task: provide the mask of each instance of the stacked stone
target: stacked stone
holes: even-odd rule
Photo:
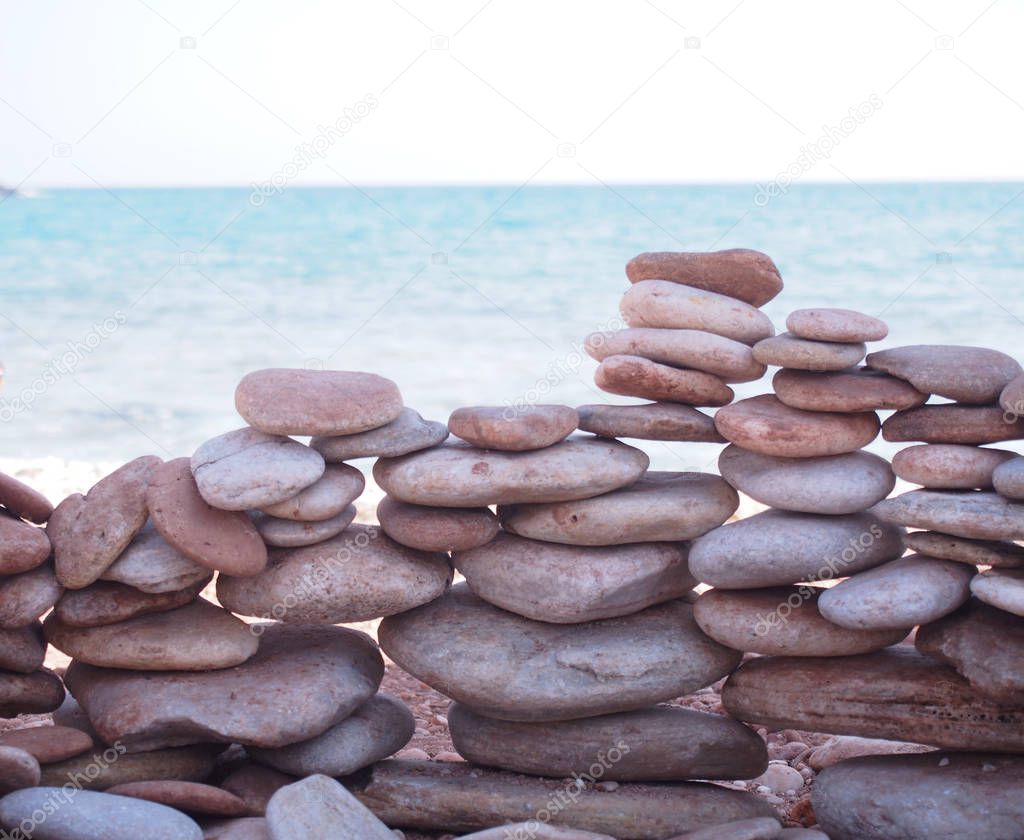
[[[743,793],[685,780],[752,778],[768,765],[765,744],[752,730],[728,718],[657,704],[706,687],[735,669],[740,655],[705,636],[693,621],[692,578],[687,567],[687,542],[727,520],[737,508],[738,495],[716,475],[646,472],[650,460],[642,451],[613,440],[570,435],[578,425],[578,412],[565,406],[539,405],[522,408],[474,407],[454,411],[447,425],[463,442],[377,462],[373,474],[387,494],[378,511],[383,529],[395,539],[420,548],[447,549],[465,581],[426,605],[384,619],[379,628],[380,647],[403,669],[454,700],[447,720],[455,748],[472,763],[540,777],[532,796],[567,776],[591,783],[629,783],[629,795],[594,803],[571,824],[596,830],[625,815],[679,831],[727,820],[768,815],[763,804]],[[386,821],[429,820],[427,796],[418,797],[413,810],[399,783],[388,788],[386,768],[379,767],[365,798]],[[463,830],[506,822],[522,811],[522,798],[490,792],[477,824],[434,813],[432,826]],[[419,783],[441,797],[444,785],[429,768],[419,769]],[[666,790],[642,784],[653,781],[683,783]]]

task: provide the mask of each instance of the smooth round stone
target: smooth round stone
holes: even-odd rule
[[[896,482],[888,461],[865,450],[837,455],[806,458],[785,458],[760,454],[730,444],[719,456],[718,467],[723,478],[737,490],[770,507],[799,512],[823,514],[845,514],[863,511],[888,496]]]
[[[953,404],[939,404],[922,406],[893,414],[883,424],[882,433],[884,440],[892,442],[919,441],[936,444],[966,444],[979,445],[1011,440],[1024,439],[1024,417],[1006,414],[999,406],[976,406]]]
[[[905,629],[887,630],[848,629],[832,623],[822,616],[818,608],[818,598],[825,590],[804,585],[797,587],[780,587],[750,590],[709,590],[703,593],[694,605],[694,618],[704,633],[724,645],[734,649],[766,656],[794,656],[817,657],[848,656],[873,652],[902,641],[908,635]]]
[[[834,840],[962,840],[966,838],[1019,838],[1024,820],[1024,798],[1020,794],[1024,781],[1024,759],[1015,756],[953,752],[916,755],[896,755],[855,758],[826,769],[816,779],[811,800],[822,829]]]
[[[184,814],[166,806],[140,800],[79,789],[71,797],[62,787],[33,787],[10,794],[0,801],[0,824],[11,830],[32,826],[32,837],[36,840],[108,840],[113,837],[135,837],[150,840],[203,840],[202,831],[196,823]]]
[[[973,599],[961,609],[937,621],[919,628],[914,643],[920,652],[954,668],[967,679],[975,690],[992,701],[1011,707],[1020,705],[1024,692],[1024,671],[1018,666],[1024,656],[1024,620],[1004,611]]]
[[[16,478],[6,473],[0,472],[0,504],[14,515],[38,524],[43,524],[48,520],[54,508],[51,502],[42,494]]]
[[[106,748],[101,746],[94,750],[64,761],[43,765],[41,782],[45,785],[62,785],[73,779],[86,789],[96,791],[105,790],[115,785],[158,779],[169,780],[199,781],[209,778],[216,768],[216,757],[221,748],[214,745],[203,744],[173,749],[155,750],[127,755],[124,744],[118,743]]]
[[[816,372],[783,368],[776,372],[773,378],[773,389],[780,401],[794,408],[813,411],[852,413],[891,409],[896,410],[913,408],[927,402],[928,395],[919,392],[905,381],[881,372],[863,368],[829,372]]]
[[[867,347],[862,343],[841,343],[803,339],[788,332],[779,335],[763,339],[753,346],[753,356],[761,364],[806,371],[841,371],[859,364],[864,357]]]
[[[774,840],[782,835],[782,829],[777,819],[769,817],[729,822],[675,836],[668,840]]]
[[[1024,373],[1017,376],[1006,385],[1000,395],[999,400],[1000,407],[1009,414],[1014,415],[1024,415]]]
[[[314,483],[294,496],[276,504],[263,506],[259,508],[263,513],[279,518],[303,522],[324,521],[342,514],[362,493],[365,487],[365,478],[359,470],[347,464],[328,464],[322,477]]]
[[[509,824],[462,836],[459,840],[507,840],[521,836],[530,840],[615,840],[610,835],[559,827],[541,823],[535,821]]]
[[[0,670],[12,671],[25,674],[31,673],[42,667],[45,658],[46,644],[42,634],[41,626],[36,622],[26,627],[15,629],[0,629]]]
[[[100,580],[120,583],[148,594],[163,594],[177,592],[210,580],[212,571],[207,567],[187,558],[167,543],[150,521],[102,576]]]
[[[129,782],[113,786],[107,789],[108,794],[129,797],[161,804],[192,815],[228,817],[238,817],[245,816],[249,813],[247,804],[235,795],[217,787],[201,783],[175,780]]]
[[[914,528],[934,530],[957,536],[983,540],[1024,539],[1024,504],[1012,502],[992,492],[925,490],[914,490],[880,502],[871,511],[886,521]]]
[[[579,429],[602,437],[721,443],[725,442],[715,427],[713,417],[689,406],[676,403],[656,402],[640,405],[585,405],[577,408],[580,419]]]
[[[750,249],[728,249],[714,252],[645,252],[631,259],[626,267],[626,273],[631,283],[652,279],[666,280],[734,297],[756,307],[762,306],[777,296],[783,287],[781,276],[773,261],[766,254]]]
[[[291,498],[320,479],[325,469],[325,461],[320,453],[287,437],[267,434],[252,428],[245,427],[215,437],[200,445],[189,462],[200,494],[209,505],[224,510],[239,511],[271,505]]]
[[[31,625],[57,603],[64,591],[57,579],[50,563],[30,571],[0,579],[0,629],[18,629]]]
[[[51,551],[50,541],[45,530],[34,526],[8,515],[0,511],[0,575],[17,574],[35,568],[45,562]]]
[[[489,719],[458,703],[451,704],[447,717],[454,748],[471,763],[532,775],[565,778],[591,773],[591,765],[604,759],[610,766],[602,769],[601,779],[616,781],[680,781],[694,779],[744,779],[756,777],[769,765],[765,742],[749,728],[729,718],[671,706],[660,706],[579,720],[529,723]],[[609,749],[615,747],[620,759],[613,763],[606,756]]]
[[[0,746],[17,748],[31,754],[41,765],[65,760],[89,751],[93,746],[93,739],[87,734],[72,727],[43,725],[11,730],[0,733]]]
[[[519,406],[479,406],[458,408],[449,416],[448,427],[451,433],[473,445],[482,449],[494,449],[506,451],[523,451],[543,448],[563,440],[577,428],[579,418],[574,408],[562,405],[523,405]]]
[[[904,741],[951,749],[1017,752],[1024,750],[1024,706],[1001,707],[985,698],[951,668],[902,645],[862,656],[834,658],[763,657],[749,660],[727,680],[721,695],[726,712],[741,720],[754,722],[771,730],[792,729]]]
[[[767,455],[783,457],[810,457],[843,454],[861,449],[877,437],[880,419],[872,412],[848,414],[813,412],[790,408],[773,395],[767,394],[742,400],[719,410],[715,417],[716,429],[729,441],[748,450]]]
[[[193,584],[185,589],[162,593],[146,593],[122,584],[110,582],[98,582],[83,590],[66,591],[54,609],[54,615],[62,625],[69,627],[93,627],[126,621],[147,614],[164,612],[182,607],[194,601],[212,577],[208,574],[205,579]]]
[[[61,705],[65,696],[64,687],[59,677],[44,668],[29,674],[22,674],[0,671],[0,718],[12,718],[22,714],[43,714],[54,711]]]
[[[400,393],[394,382],[372,373],[280,368],[254,371],[242,378],[235,390],[235,407],[250,426],[270,434],[304,436],[333,435],[349,435],[381,427],[398,417],[403,407]]]
[[[1024,617],[1024,572],[1017,570],[989,570],[974,577],[970,585],[971,592],[981,601],[1006,612]]]
[[[523,537],[568,545],[603,546],[648,542],[689,540],[706,533],[729,519],[739,507],[739,496],[720,476],[701,473],[649,471],[631,485],[603,495],[575,501],[501,506],[498,511],[504,529]]]
[[[902,530],[868,513],[839,516],[824,516],[775,510],[769,510],[718,528],[695,541],[691,547],[689,561],[691,571],[697,579],[712,586],[727,589],[753,589],[843,577],[868,569],[900,556],[903,552]]]
[[[309,740],[275,749],[250,748],[248,752],[255,760],[287,773],[301,777],[319,774],[335,777],[347,775],[370,765],[395,753],[407,744],[413,736],[416,724],[413,714],[399,699],[387,694],[379,693],[370,699],[351,716],[323,733]]]
[[[996,467],[992,477],[994,486],[997,492],[1004,497],[1016,500],[1024,500],[1024,457],[1017,456],[1012,452],[1013,457]]]
[[[571,438],[542,450],[514,453],[482,450],[462,445],[449,445],[393,459],[381,459],[374,465],[373,476],[387,494],[403,502],[438,507],[477,507],[495,504],[559,501],[586,498],[608,492],[635,482],[649,466],[649,457],[641,450],[613,441],[584,438]]]
[[[0,744],[0,795],[21,789],[34,787],[39,784],[41,775],[40,765],[37,759],[24,750],[14,747]]]
[[[766,371],[765,365],[757,361],[748,345],[713,333],[698,330],[641,328],[591,333],[585,340],[584,349],[597,362],[614,355],[637,356],[672,367],[692,369],[713,374],[724,382],[744,382],[758,380]]]
[[[655,604],[685,596],[696,584],[687,567],[686,546],[669,543],[649,543],[615,546],[582,547],[540,542],[502,533],[489,543],[467,552],[458,552],[453,557],[454,566],[463,574],[472,593],[496,606],[533,620],[558,624],[573,624],[632,614]]]
[[[735,668],[741,655],[707,638],[694,624],[691,607],[681,600],[655,606],[629,616],[575,625],[556,625],[530,620],[499,609],[474,596],[463,583],[428,605],[383,620],[378,631],[381,647],[388,656],[410,674],[488,716],[508,720],[543,721],[573,719],[623,711],[673,698],[711,684]]]
[[[880,319],[853,310],[838,308],[809,308],[792,311],[786,320],[787,329],[800,338],[819,341],[857,343],[883,340],[888,334],[888,326]]]
[[[638,281],[625,293],[620,303],[620,311],[628,326],[696,330],[708,332],[751,345],[762,339],[774,335],[775,331],[769,318],[758,309],[732,297],[660,279]]]
[[[308,522],[283,519],[258,513],[253,520],[260,535],[268,546],[288,548],[314,545],[338,535],[351,524],[357,513],[356,505],[350,505],[342,513],[330,519]]]
[[[271,840],[265,819],[261,817],[247,817],[243,818],[211,821],[204,825],[204,840]]]
[[[214,570],[236,575],[253,575],[259,573],[267,564],[267,549],[256,528],[244,512],[220,510],[208,504],[199,492],[187,458],[178,458],[161,465],[155,472],[147,493],[150,514],[155,527],[169,544],[188,559]]]
[[[898,477],[910,483],[938,489],[991,489],[993,480],[993,471],[1001,464],[1016,457],[1016,453],[1010,451],[952,444],[921,444],[903,449],[892,458],[892,469]]]
[[[724,405],[733,399],[735,393],[718,378],[702,371],[677,369],[636,356],[617,355],[608,357],[599,364],[594,376],[594,381],[601,389],[610,393],[647,399],[706,406]]]
[[[323,775],[314,775],[282,788],[274,794],[267,807],[266,816],[268,832],[272,840],[310,840],[314,838],[358,838],[362,840],[396,840],[393,832],[339,783]]]
[[[996,402],[1007,384],[1023,372],[1020,364],[1003,352],[985,348],[949,345],[915,345],[879,351],[868,355],[866,365],[906,380],[923,393],[939,395],[961,403],[984,405]]]
[[[967,565],[918,555],[910,555],[857,574],[822,593],[818,602],[819,609],[825,618],[837,625],[855,630],[907,629],[934,621],[954,611],[970,598],[970,582],[975,572]]]
[[[1014,568],[1024,566],[1024,546],[1009,541],[987,540],[975,540],[932,531],[913,531],[905,535],[905,543],[907,548],[924,555],[974,565],[985,565],[1000,568]]]
[[[396,418],[383,426],[354,434],[323,436],[315,436],[310,444],[330,463],[366,457],[395,457],[439,445],[448,437],[448,428],[444,423],[424,420],[419,413],[410,408],[403,408]]]
[[[260,642],[247,625],[228,612],[200,598],[192,604],[174,610],[146,615],[109,625],[85,628],[66,625],[54,614],[43,623],[48,643],[79,661],[104,668],[119,668],[143,671],[202,671],[233,667],[247,661],[256,651]]]
[[[338,626],[300,627],[273,624],[253,626],[261,637],[258,653],[238,667],[206,672],[146,672],[104,669],[73,661],[67,672],[65,681],[105,743],[121,741],[130,753],[194,743],[219,742],[276,748],[312,738],[350,715],[376,692],[383,674],[383,662],[375,644],[364,634]]]
[[[499,520],[489,508],[438,508],[410,504],[385,496],[377,506],[377,518],[384,533],[399,544],[424,551],[435,552],[464,551],[489,543],[499,532]]]
[[[230,577],[222,574],[218,579],[217,594],[220,602],[235,613],[292,623],[335,624],[365,621],[408,610],[437,598],[446,590],[452,575],[447,556],[422,552],[395,543],[376,526],[353,525],[336,537],[313,546],[275,550],[267,569],[255,577]]]
[[[156,456],[145,456],[127,463],[94,485],[85,497],[77,493],[61,501],[47,522],[47,533],[53,546],[57,579],[67,588],[80,589],[94,582],[116,559],[145,524],[147,516],[147,489],[162,463]]]

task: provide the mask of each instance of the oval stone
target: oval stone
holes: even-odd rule
[[[447,717],[453,743],[460,754],[472,763],[532,775],[562,778],[591,774],[591,765],[598,762],[602,767],[601,779],[615,781],[664,781],[749,779],[759,775],[769,766],[765,742],[748,727],[727,717],[666,705],[579,720],[529,723],[489,719],[458,703],[451,704]],[[607,757],[608,749],[614,749],[619,761],[612,762]]]
[[[992,478],[994,487],[999,494],[1006,498],[1017,500],[1024,500],[1024,457],[1014,456],[995,468]]]
[[[922,405],[906,411],[898,411],[887,419],[882,427],[883,439],[892,442],[919,441],[936,444],[970,444],[979,445],[1011,440],[1024,439],[1024,417],[1008,414],[997,406],[976,406],[953,404]]]
[[[220,788],[201,783],[177,780],[157,780],[122,783],[108,788],[106,792],[112,795],[124,796],[161,804],[194,815],[228,817],[239,817],[249,815],[248,806],[242,799]]]
[[[1006,385],[1000,395],[999,402],[1004,411],[1014,415],[1024,415],[1024,373],[1017,376]]]
[[[316,838],[355,838],[362,840],[394,840],[394,833],[339,783],[323,775],[314,775],[280,789],[273,795],[266,809],[267,832],[273,840],[310,840]]]
[[[203,671],[236,666],[248,660],[258,649],[258,638],[247,625],[228,612],[200,598],[192,604],[170,611],[146,615],[113,624],[88,628],[64,625],[56,615],[52,615],[43,623],[48,643],[79,661],[105,668],[121,668],[142,671]]]
[[[279,369],[256,370],[243,377],[235,390],[235,407],[250,426],[270,434],[304,436],[353,434],[380,427],[397,418],[403,407],[401,396],[394,382],[372,373],[302,369]]]
[[[15,747],[30,754],[41,764],[47,764],[64,760],[85,753],[93,747],[93,739],[87,734],[77,729],[64,726],[37,725],[20,729],[10,730],[0,733],[0,746]]]
[[[766,394],[742,400],[719,410],[715,417],[716,428],[728,440],[746,449],[766,455],[785,457],[810,457],[841,454],[861,449],[877,437],[880,419],[872,412],[846,414],[803,411],[789,407],[770,394]]]
[[[65,696],[64,687],[59,677],[44,668],[29,674],[23,674],[0,672],[0,718],[12,718],[22,714],[43,714],[54,711],[61,705]]]
[[[325,462],[320,453],[289,438],[266,433],[246,427],[217,436],[203,443],[192,456],[190,466],[200,493],[207,503],[219,509],[237,511],[258,508],[287,500],[318,480],[324,474]]]
[[[1016,457],[1016,453],[1005,450],[950,444],[921,444],[903,449],[892,458],[892,469],[898,477],[910,483],[938,489],[988,489],[992,487],[993,471],[1001,464]]]
[[[1021,365],[1005,353],[987,348],[947,345],[913,345],[879,351],[868,355],[866,365],[906,380],[923,393],[939,395],[961,403],[984,405],[996,402],[1007,384],[1022,373]]]
[[[505,840],[519,836],[528,837],[532,840],[616,840],[609,835],[560,827],[534,821],[508,824],[461,836],[460,840]]]
[[[694,605],[694,618],[707,635],[730,648],[766,656],[799,656],[816,657],[849,656],[873,652],[902,641],[907,635],[906,629],[890,630],[847,629],[834,624],[823,617],[818,608],[818,600],[824,589],[806,586],[747,590],[709,590],[703,593]]]
[[[274,624],[254,626],[261,639],[258,653],[238,667],[202,672],[146,672],[104,669],[72,661],[65,680],[105,743],[122,742],[129,752],[143,752],[177,745],[216,742],[275,748],[314,737],[350,715],[376,692],[385,669],[377,646],[363,633],[333,626],[303,627]]]
[[[349,717],[321,734],[309,740],[274,749],[249,748],[248,752],[255,760],[286,773],[301,777],[319,774],[335,777],[347,775],[387,757],[404,747],[413,736],[416,725],[413,715],[401,700],[387,694],[379,693],[366,702]]]
[[[776,333],[770,320],[763,312],[737,299],[720,294],[663,280],[638,281],[624,295],[620,303],[620,311],[629,327],[644,327],[699,330],[722,336],[751,345]]]
[[[500,506],[498,512],[505,530],[536,540],[573,545],[602,546],[646,542],[690,540],[719,526],[735,513],[740,503],[736,491],[718,476],[703,473],[649,471],[633,484],[610,493],[575,501]]]
[[[577,408],[580,419],[579,429],[602,437],[721,443],[725,442],[715,427],[713,418],[692,407],[676,403],[656,402],[642,405],[585,405]]]
[[[813,371],[841,371],[859,364],[863,360],[867,347],[862,343],[844,343],[808,340],[787,332],[759,341],[753,348],[753,354],[756,360],[763,364],[798,370]]]
[[[155,779],[197,781],[209,778],[215,770],[217,755],[223,750],[216,745],[202,744],[172,749],[163,749],[127,754],[124,744],[118,743],[109,747],[100,746],[96,749],[63,761],[43,765],[41,782],[45,785],[62,785],[73,779],[85,789],[98,791],[107,789],[115,785]]]
[[[465,551],[489,543],[499,532],[499,520],[489,508],[439,508],[410,504],[385,496],[377,506],[377,518],[383,531],[396,542],[409,547],[429,552]]]
[[[853,310],[838,308],[808,308],[793,311],[787,318],[786,323],[787,329],[798,337],[812,340],[834,342],[869,342],[884,339],[888,334],[888,326],[880,319]]]
[[[1010,541],[986,540],[975,540],[932,531],[916,531],[908,533],[905,537],[905,543],[907,548],[924,555],[975,565],[983,565],[1006,568],[1014,568],[1024,566],[1024,547]]]
[[[195,600],[212,577],[208,573],[205,578],[184,589],[162,593],[146,593],[122,584],[110,582],[98,582],[83,590],[66,591],[52,613],[60,623],[68,627],[93,627],[125,621],[147,614],[164,612],[184,606]]]
[[[773,389],[780,401],[794,408],[812,411],[851,413],[893,409],[897,410],[913,408],[927,402],[928,395],[919,392],[905,381],[881,372],[863,368],[829,372],[815,372],[782,368],[773,376]]]
[[[27,752],[19,748],[0,744],[0,795],[6,794],[12,791],[38,786],[41,776],[40,766],[38,760]]]
[[[752,589],[844,577],[899,557],[903,552],[902,530],[868,513],[839,516],[825,516],[774,510],[768,510],[747,518],[725,525],[696,540],[691,547],[689,562],[691,571],[697,579],[712,586],[725,589]]]
[[[167,543],[150,521],[110,567],[104,573],[101,579],[123,584],[146,593],[158,594],[179,591],[210,580],[212,570],[187,558]]]
[[[777,296],[783,287],[781,276],[772,259],[764,253],[749,249],[728,249],[714,252],[648,252],[637,255],[626,265],[626,273],[631,283],[652,279],[666,280],[731,296],[756,307],[762,306]]]
[[[633,614],[650,606],[685,596],[696,584],[687,567],[687,552],[685,546],[669,543],[650,543],[615,546],[579,547],[540,542],[502,533],[485,546],[453,555],[453,561],[474,594],[494,605],[534,620],[559,624],[572,624]]]
[[[254,524],[267,545],[277,547],[298,547],[314,545],[338,535],[348,527],[355,518],[357,511],[355,505],[350,505],[342,513],[329,519],[310,522],[297,521],[259,514],[253,517]]]
[[[672,367],[693,369],[713,374],[724,382],[744,382],[758,380],[764,373],[767,367],[755,359],[750,346],[741,342],[705,331],[682,329],[663,329],[638,327],[590,334],[585,340],[584,349],[597,362],[614,355],[637,356]]]
[[[178,458],[161,465],[155,472],[147,493],[150,514],[155,527],[169,544],[187,558],[214,570],[237,575],[253,575],[259,573],[267,564],[267,549],[257,530],[244,512],[215,509],[205,501],[199,491],[187,458]]]
[[[51,551],[50,541],[45,530],[34,526],[8,515],[0,509],[0,575],[17,574],[34,568],[45,562]]]
[[[865,510],[886,497],[895,486],[895,478],[888,462],[879,456],[863,451],[831,456],[803,458],[783,458],[751,452],[731,444],[723,450],[718,462],[719,470],[723,478],[737,490],[770,507],[800,512],[824,514],[848,514]]]
[[[51,564],[48,563],[30,571],[4,578],[0,577],[0,629],[18,629],[31,625],[58,602],[64,590],[57,580]]]
[[[44,662],[46,650],[46,643],[43,637],[41,625],[34,623],[25,627],[16,629],[0,629],[0,669],[25,674],[31,673],[41,668]]]
[[[746,820],[731,821],[675,836],[668,840],[775,840],[779,838],[786,840],[828,840],[827,836],[819,832],[807,829],[788,829],[784,831],[775,817],[765,817]]]
[[[1024,617],[1024,573],[1020,570],[989,570],[974,577],[970,583],[971,592],[980,600],[1003,611]]]
[[[880,502],[871,511],[886,521],[914,528],[934,530],[957,536],[983,540],[1024,539],[1024,504],[1009,501],[992,492],[974,491],[914,490]]]
[[[649,457],[641,450],[613,441],[584,438],[571,438],[542,450],[515,453],[481,450],[465,445],[448,445],[394,459],[381,459],[374,466],[373,474],[378,484],[391,496],[401,501],[436,507],[475,507],[501,504],[571,500],[599,495],[635,482],[649,466]]]
[[[275,550],[266,571],[251,577],[218,576],[217,598],[227,608],[236,613],[292,623],[337,624],[369,620],[411,609],[441,596],[450,582],[452,573],[446,556],[416,551],[392,541],[376,526],[354,525],[336,537],[309,547]]]
[[[0,472],[0,504],[14,515],[38,524],[44,524],[52,513],[54,508],[47,498],[33,488],[7,473]]]
[[[718,378],[710,374],[695,370],[683,370],[659,364],[637,356],[616,355],[608,357],[602,361],[595,372],[594,379],[599,388],[610,393],[652,400],[660,400],[694,405],[715,406],[723,405],[733,400],[734,392]]]
[[[0,823],[7,829],[15,830],[23,823],[37,826],[39,814],[46,817],[33,836],[41,840],[106,840],[113,836],[146,838],[150,840],[203,840],[203,833],[197,824],[184,814],[166,806],[141,800],[78,789],[71,797],[60,787],[33,787],[10,794],[0,801]]]
[[[427,421],[417,412],[410,408],[403,408],[396,418],[383,426],[354,434],[323,436],[314,436],[310,445],[322,454],[329,463],[333,463],[365,457],[395,457],[439,445],[447,438],[449,433],[446,425],[437,421]]]
[[[577,428],[579,419],[575,409],[562,405],[531,405],[499,407],[495,406],[464,407],[455,410],[449,418],[448,427],[451,433],[473,445],[483,449],[493,449],[509,451],[523,451],[543,448],[563,440]]]
[[[934,621],[954,611],[970,598],[970,583],[975,571],[965,564],[917,555],[910,555],[857,574],[822,593],[818,603],[821,613],[830,621],[842,627],[867,630],[907,629]]]
[[[365,478],[359,470],[347,464],[329,464],[320,479],[294,496],[276,504],[263,506],[259,509],[264,513],[279,518],[303,522],[327,520],[337,516],[345,511],[362,493],[365,487]]]
[[[555,625],[533,621],[501,610],[474,596],[463,583],[428,605],[383,620],[378,631],[381,647],[388,656],[410,674],[487,716],[508,720],[541,721],[574,719],[628,710],[670,699],[711,684],[735,668],[741,655],[709,639],[696,627],[690,606],[681,600],[655,606],[630,616],[574,625]]]
[[[823,828],[833,840],[961,840],[965,838],[1018,838],[1024,821],[1024,798],[1019,794],[1024,782],[1024,758],[1004,755],[950,752],[853,758],[826,769],[816,778],[812,797],[814,812]]]
[[[209,821],[204,826],[204,840],[271,840],[265,819],[261,817],[244,817],[242,818]]]

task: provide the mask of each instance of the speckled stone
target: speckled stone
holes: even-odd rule
[[[523,451],[543,448],[562,441],[577,428],[579,418],[574,408],[562,405],[529,404],[520,406],[478,406],[457,408],[451,415],[448,422],[448,427],[452,434],[481,449],[495,449],[505,451]]]
[[[903,411],[898,411],[887,419],[882,426],[882,436],[888,442],[908,442],[917,441],[936,444],[965,444],[980,445],[1012,440],[1024,439],[1024,416],[1009,415],[997,406],[978,406],[954,404],[930,404]]]
[[[489,508],[449,508],[429,507],[410,504],[385,496],[377,506],[377,518],[383,531],[397,543],[427,552],[445,552],[467,550],[486,544],[496,536],[500,528],[498,519]]]
[[[721,443],[726,442],[714,427],[714,418],[693,407],[677,403],[655,402],[641,405],[584,405],[577,408],[580,419],[579,429],[602,437]]]
[[[975,565],[985,565],[1001,568],[1014,568],[1024,566],[1024,546],[1010,541],[988,540],[976,540],[933,531],[912,531],[905,536],[905,543],[907,548],[924,555]]]
[[[829,372],[815,372],[782,368],[773,376],[773,389],[780,401],[794,408],[810,411],[853,413],[880,410],[909,409],[926,403],[928,395],[919,392],[905,381],[881,372],[863,368]]]
[[[410,408],[403,408],[396,418],[383,426],[354,434],[312,437],[311,446],[322,454],[328,462],[333,463],[367,457],[395,457],[439,445],[448,437],[448,428],[444,423],[424,420],[419,413]]]
[[[124,584],[102,581],[96,583],[85,589],[66,591],[55,607],[53,615],[66,627],[93,627],[125,621],[147,614],[163,612],[185,606],[195,600],[213,576],[208,574],[204,579],[184,589],[162,593],[146,593]]]
[[[1007,500],[992,492],[937,490],[914,490],[878,503],[871,510],[879,517],[893,523],[915,528],[933,530],[957,536],[983,540],[1024,539],[1024,504]]]
[[[644,399],[703,406],[719,406],[731,402],[735,393],[717,376],[697,370],[684,370],[653,362],[638,356],[616,355],[605,358],[594,373],[595,384],[605,392]]]
[[[786,326],[793,334],[805,339],[834,342],[868,342],[882,340],[888,335],[888,327],[882,320],[853,310],[838,308],[808,308],[793,311],[787,318]]]
[[[993,471],[1001,464],[1017,456],[1011,451],[953,444],[923,444],[906,448],[897,453],[892,460],[892,468],[897,476],[907,482],[935,489],[992,489]]]
[[[764,253],[748,249],[728,249],[714,252],[648,252],[640,254],[630,260],[626,267],[626,275],[632,283],[650,279],[661,279],[711,291],[736,298],[756,307],[762,306],[777,296],[783,287],[781,276],[772,259]]]
[[[996,402],[1007,384],[1023,372],[1020,364],[1004,353],[986,348],[946,345],[914,345],[883,350],[868,355],[866,365],[906,380],[923,393],[939,395],[961,403],[983,405]]]
[[[864,343],[842,343],[810,340],[801,338],[787,332],[776,336],[763,339],[753,346],[753,352],[755,359],[763,364],[798,370],[815,371],[841,371],[857,365],[863,360],[866,350]]]

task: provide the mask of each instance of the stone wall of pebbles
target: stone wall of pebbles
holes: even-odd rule
[[[622,329],[587,336],[600,389],[651,402],[629,405],[465,407],[441,424],[405,407],[397,385],[372,373],[258,370],[240,381],[234,399],[245,426],[205,442],[187,459],[138,458],[56,506],[14,477],[0,475],[0,717],[53,713],[55,725],[6,728],[0,735],[0,824],[29,838],[394,838],[391,828],[456,832],[475,838],[886,838],[1024,838],[1024,457],[990,444],[1024,439],[1024,371],[1002,352],[973,347],[915,346],[866,352],[889,332],[878,318],[838,308],[791,312],[782,335],[760,309],[783,289],[776,265],[758,251],[732,250],[708,254],[644,253],[628,263]],[[784,830],[766,800],[715,782],[754,779],[770,770],[766,745],[754,725],[914,743],[840,762],[821,774],[813,798],[820,831]],[[452,700],[447,725],[463,765],[389,759],[413,736],[415,718],[399,699],[380,692],[384,656]],[[717,474],[651,471],[643,440],[723,444]],[[353,522],[365,482],[359,459],[368,459],[383,495],[372,526]],[[726,717],[669,704],[721,681]],[[756,381],[776,367],[770,392],[736,402],[730,384]],[[864,450],[879,435],[908,445],[890,462]],[[72,659],[60,675],[43,667],[48,644]],[[741,493],[765,509],[736,521]],[[346,624],[380,620],[376,641]],[[897,479],[918,487],[892,496]]]

